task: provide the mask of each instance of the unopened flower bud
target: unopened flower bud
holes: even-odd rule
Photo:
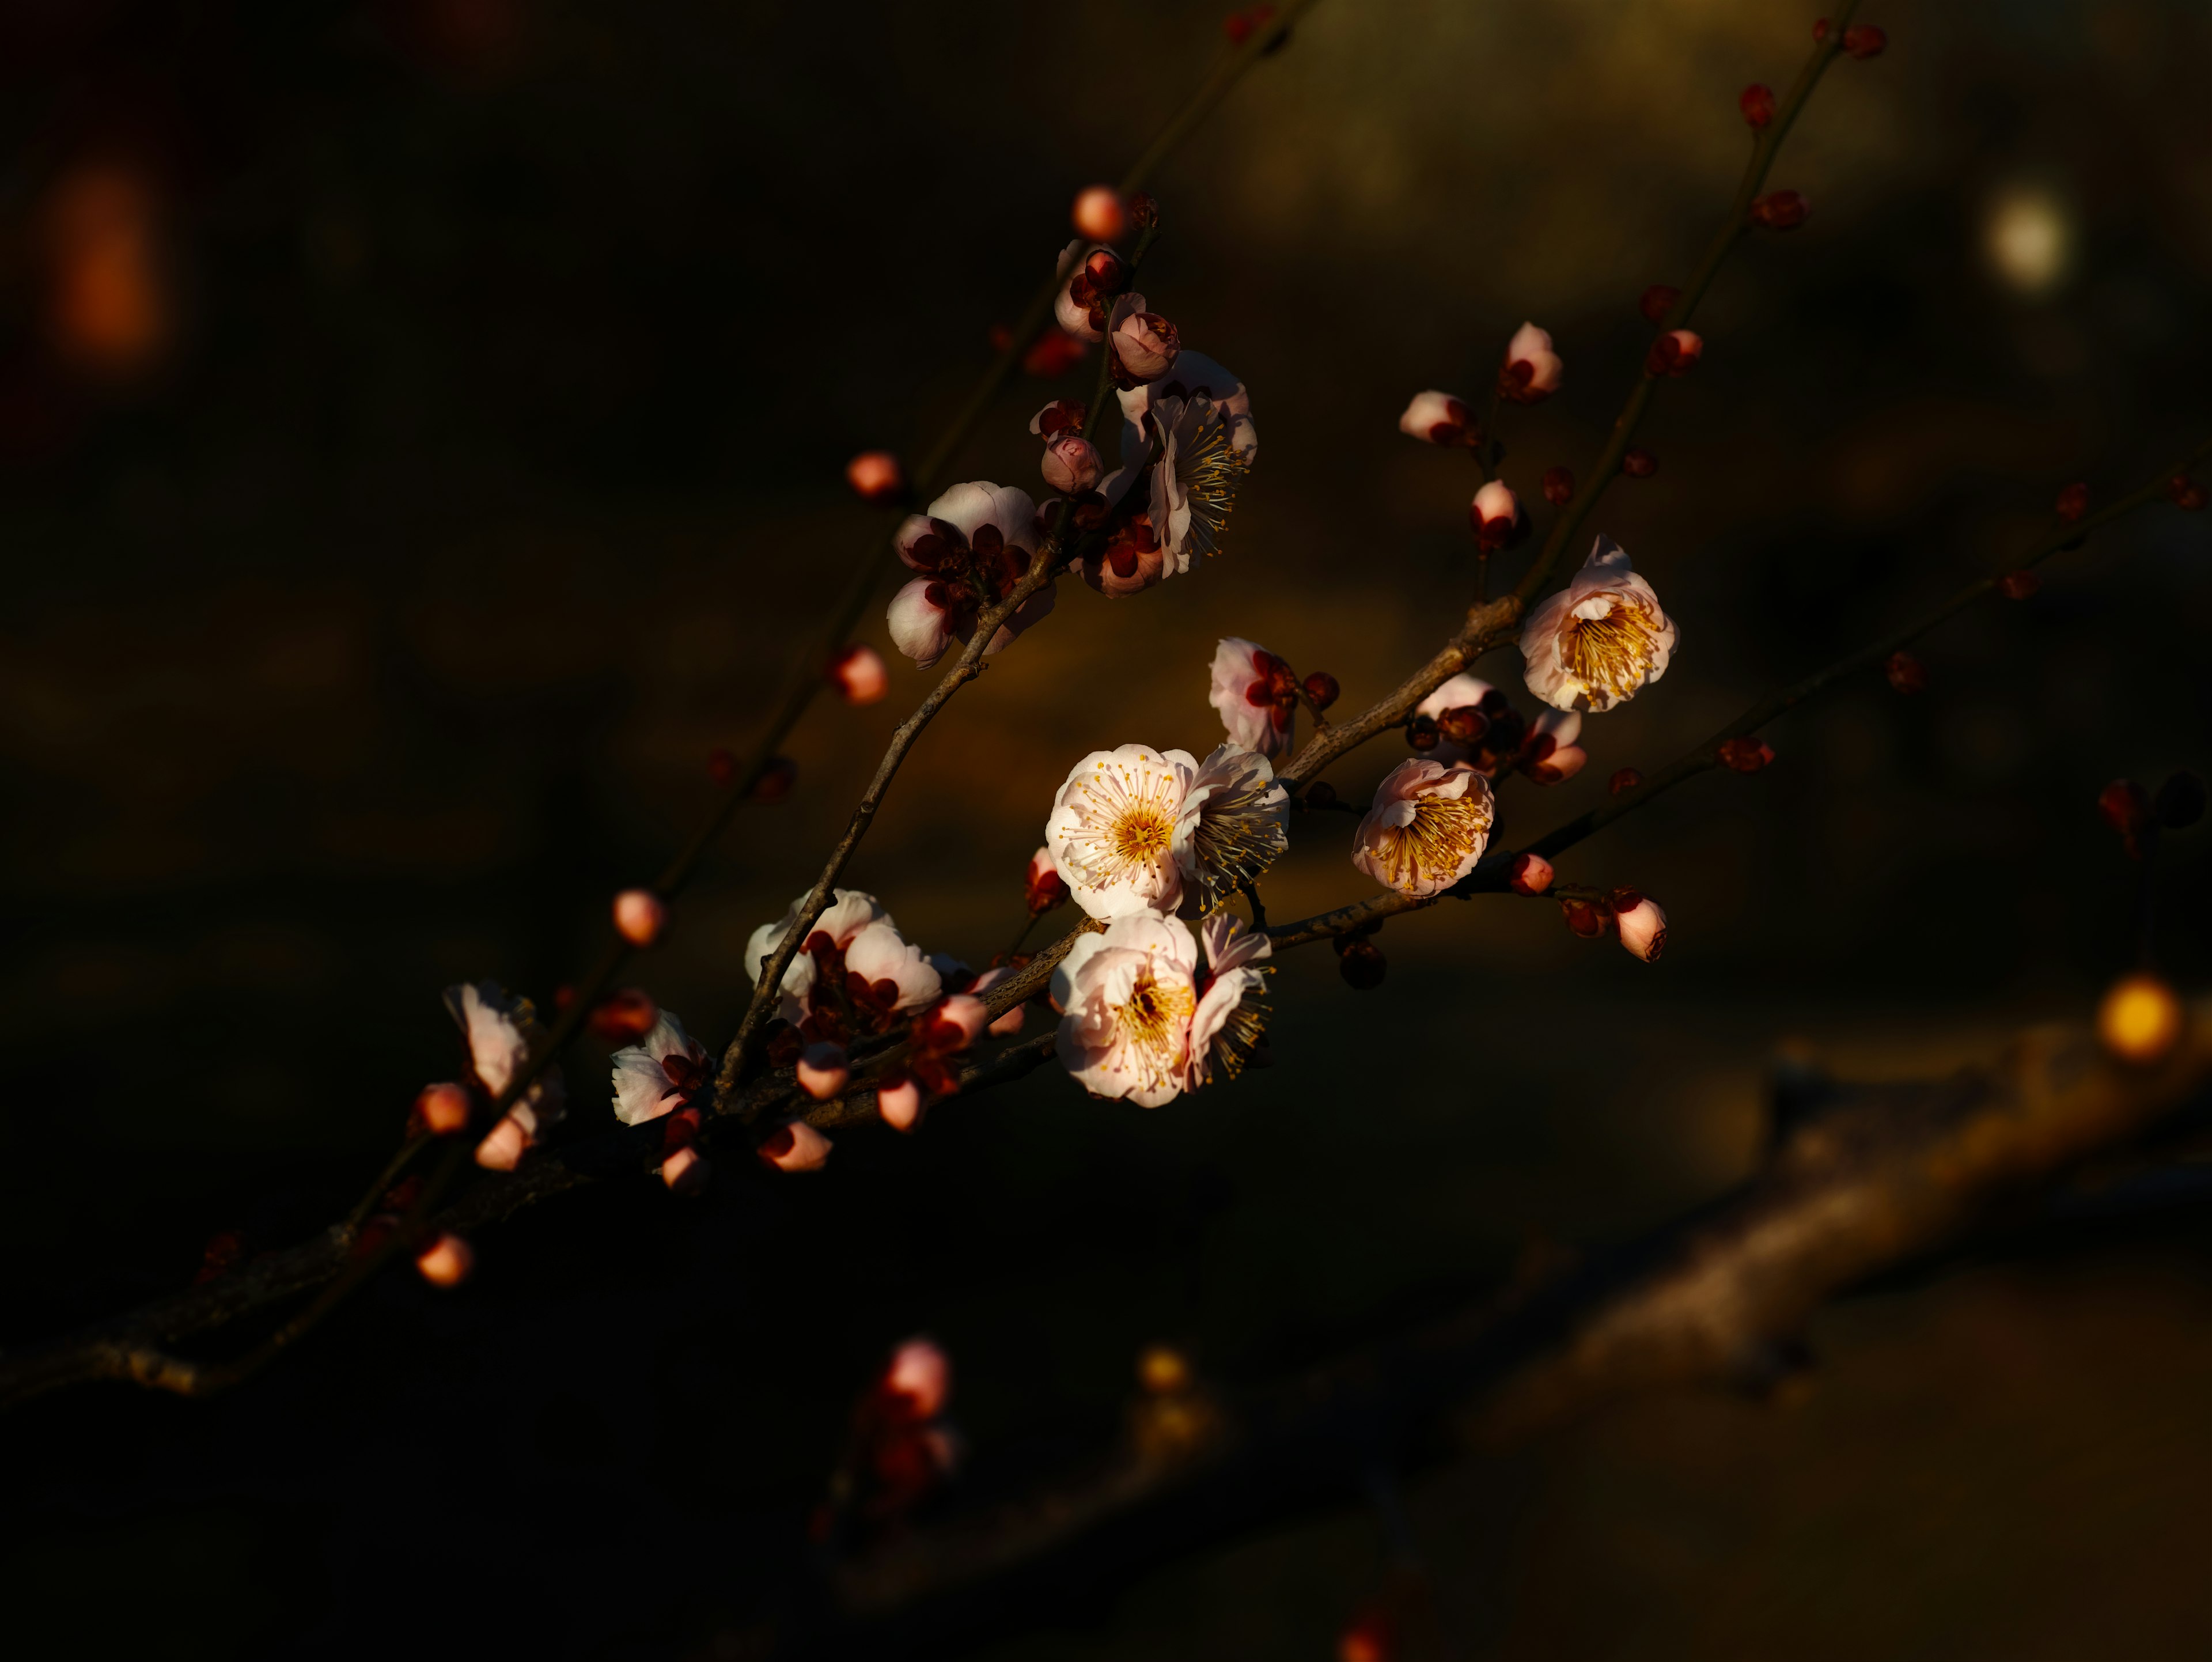
[[[828,1100],[840,1094],[847,1085],[850,1072],[846,1051],[842,1045],[822,1041],[807,1046],[795,1064],[796,1081],[807,1095],[816,1100]]]
[[[1653,454],[1639,447],[1632,447],[1624,454],[1621,464],[1621,472],[1629,477],[1641,478],[1649,478],[1656,474],[1658,468],[1658,460]]]
[[[1336,678],[1328,673],[1316,671],[1306,676],[1303,683],[1304,691],[1315,709],[1324,711],[1334,704],[1340,695],[1340,686]]]
[[[1068,496],[1088,490],[1097,484],[1104,472],[1098,450],[1078,433],[1064,433],[1048,442],[1041,460],[1041,470],[1046,484],[1055,492]]]
[[[1436,719],[1426,715],[1416,715],[1408,721],[1407,729],[1408,744],[1415,750],[1424,752],[1434,749],[1439,740],[1439,728]]]
[[[1169,371],[1180,352],[1179,334],[1174,324],[1160,314],[1146,310],[1142,295],[1128,294],[1118,297],[1109,315],[1109,332],[1117,380],[1131,385],[1158,380]]]
[[[1886,31],[1877,26],[1868,24],[1854,24],[1845,29],[1842,41],[1843,50],[1856,59],[1865,60],[1881,55],[1887,45]]]
[[[2063,488],[2056,499],[2055,510],[2057,518],[2063,522],[2069,524],[2076,522],[2087,513],[2090,500],[2090,491],[2086,483],[2075,482]]]
[[[467,1126],[474,1111],[471,1098],[465,1088],[455,1083],[439,1083],[425,1087],[416,1099],[414,1112],[424,1129],[432,1135],[446,1135],[462,1130]]]
[[[1574,493],[1574,479],[1571,472],[1565,466],[1555,466],[1547,470],[1542,477],[1541,490],[1547,502],[1555,507],[1563,506],[1571,500]]]
[[[1152,228],[1158,224],[1160,212],[1158,202],[1149,192],[1139,192],[1130,198],[1126,204],[1131,222],[1140,228]]]
[[[1026,903],[1032,916],[1041,916],[1064,903],[1069,898],[1070,889],[1060,873],[1048,846],[1041,846],[1032,855],[1024,876]]]
[[[1109,186],[1097,185],[1085,189],[1075,198],[1072,211],[1072,224],[1079,235],[1092,241],[1110,243],[1120,240],[1127,229],[1127,214],[1118,194]]]
[[[1647,356],[1646,374],[1655,376],[1662,375],[1678,378],[1687,374],[1701,357],[1704,344],[1701,337],[1691,330],[1679,329],[1664,332],[1655,340]]]
[[[2127,840],[2130,854],[2136,854],[2136,837],[2150,828],[2154,822],[2154,806],[2148,790],[2132,780],[2121,779],[2112,782],[2100,792],[2097,801],[2098,812],[2108,825]]]
[[[1654,901],[1634,890],[1616,890],[1611,897],[1617,931],[1622,946],[1638,959],[1647,962],[1657,959],[1663,949],[1667,937],[1667,920],[1663,911]]]
[[[1465,748],[1471,748],[1486,735],[1491,724],[1489,719],[1479,707],[1474,705],[1453,706],[1432,718],[1441,740]]]
[[[1515,892],[1528,896],[1540,895],[1548,890],[1554,880],[1554,868],[1543,856],[1531,853],[1522,853],[1515,856],[1509,877],[1509,886]]]
[[[1595,939],[1603,934],[1611,921],[1610,911],[1601,904],[1577,898],[1565,898],[1560,902],[1563,917],[1572,933],[1583,939]]]
[[[901,1071],[885,1075],[878,1089],[878,1107],[881,1117],[896,1129],[909,1132],[920,1121],[923,1105],[921,1087],[910,1076]]]
[[[510,1113],[500,1120],[479,1143],[474,1156],[477,1164],[486,1170],[509,1171],[515,1170],[530,1145],[530,1137],[518,1121]]]
[[[875,649],[862,642],[848,646],[831,660],[827,677],[846,703],[858,707],[873,703],[884,697],[888,690],[888,671],[884,661]]]
[[[884,1375],[882,1388],[886,1394],[900,1399],[906,1410],[918,1422],[933,1419],[942,1413],[949,1401],[951,1382],[950,1358],[941,1348],[926,1336],[908,1340],[895,1351]]]
[[[1516,496],[1502,481],[1492,480],[1481,486],[1471,502],[1469,512],[1470,527],[1479,548],[1486,553],[1507,546],[1519,525],[1524,523]]]
[[[963,1048],[975,1043],[983,1032],[989,1019],[988,1011],[981,1000],[969,994],[957,993],[943,999],[933,1012],[934,1021],[957,1035],[955,1048]]]
[[[2204,509],[2212,496],[2205,486],[2184,475],[2176,475],[2169,481],[2168,494],[2175,505],[2187,511],[2199,511]]]
[[[2024,600],[2039,591],[2041,579],[2033,570],[2020,569],[2007,573],[1997,579],[1996,584],[1996,590],[2007,598],[2016,600]]]
[[[761,1141],[757,1152],[763,1162],[786,1172],[808,1172],[821,1169],[834,1149],[830,1139],[804,1121],[795,1121],[770,1131]]]
[[[446,1289],[458,1286],[468,1278],[474,1268],[475,1256],[470,1245],[460,1236],[449,1233],[441,1233],[415,1260],[419,1274],[432,1285]]]
[[[788,757],[773,757],[750,793],[751,799],[763,803],[777,802],[787,797],[794,785],[797,775],[797,764]]]
[[[665,1158],[659,1169],[662,1180],[672,1193],[684,1196],[695,1196],[704,1189],[711,1173],[711,1164],[692,1146],[686,1144]]]
[[[613,920],[618,934],[633,947],[642,948],[654,945],[664,929],[668,914],[665,902],[650,890],[638,888],[623,891],[615,898],[612,909]]]
[[[2160,786],[2154,805],[2160,825],[2170,830],[2185,830],[2202,820],[2207,806],[2207,789],[2203,778],[2185,770],[2173,773]]]
[[[1387,959],[1372,941],[1363,937],[1340,942],[1340,971],[1346,983],[1356,990],[1371,990],[1382,984],[1387,974]]]
[[[880,450],[860,453],[851,459],[845,472],[849,487],[865,502],[879,505],[895,504],[904,498],[908,488],[902,465],[894,454]]]
[[[1764,740],[1747,735],[1729,739],[1718,746],[1718,758],[1731,770],[1747,774],[1757,772],[1770,764],[1775,758],[1775,752]]]
[[[1564,781],[1579,772],[1587,763],[1587,752],[1575,741],[1579,735],[1583,719],[1580,713],[1547,709],[1531,727],[1523,746],[1521,770],[1535,783],[1547,785]]]
[[[1654,284],[1646,288],[1639,297],[1638,307],[1643,316],[1654,325],[1661,323],[1681,298],[1681,290],[1671,285]]]
[[[1755,129],[1763,129],[1771,124],[1776,113],[1775,97],[1771,88],[1762,84],[1753,83],[1745,88],[1739,98],[1740,110],[1748,125]]]
[[[631,1044],[643,1038],[657,1023],[659,1014],[656,1002],[639,987],[617,988],[592,1008],[587,1024],[595,1036],[610,1044]]]
[[[1615,771],[1608,779],[1608,790],[1610,794],[1617,795],[1637,788],[1643,782],[1643,776],[1638,770],[1632,767],[1625,767]]]
[[[1325,781],[1316,781],[1307,787],[1300,800],[1309,807],[1321,809],[1331,808],[1337,803],[1339,797],[1334,787]]]
[[[1087,417],[1088,407],[1082,400],[1070,399],[1057,399],[1048,404],[1036,412],[1029,425],[1029,431],[1048,441],[1065,433],[1079,433]]]
[[[1762,228],[1777,231],[1793,229],[1804,223],[1809,213],[1809,201],[1796,190],[1785,189],[1766,193],[1754,199],[1751,206],[1749,217],[1753,224]]]
[[[1402,433],[1425,441],[1445,446],[1462,444],[1480,436],[1473,417],[1462,399],[1440,391],[1430,390],[1414,394],[1398,423]]]
[[[2142,1067],[2162,1061],[2173,1049],[2182,1032],[2185,1012],[2178,997],[2163,980],[2146,971],[2123,977],[2108,990],[2097,1010],[2098,1037],[2109,1052],[2124,1062]]]
[[[1126,280],[1128,268],[1125,261],[1112,249],[1102,247],[1091,251],[1084,262],[1084,272],[1091,281],[1095,293],[1101,295],[1116,294]]]
[[[1499,395],[1523,404],[1534,404],[1558,389],[1563,381],[1564,362],[1553,348],[1553,337],[1533,323],[1525,323],[1511,338],[1505,351],[1498,382]]]
[[[1926,673],[1921,662],[1910,652],[1899,650],[1892,654],[1884,665],[1885,674],[1893,688],[1899,693],[1911,694],[1925,691],[1928,684]]]

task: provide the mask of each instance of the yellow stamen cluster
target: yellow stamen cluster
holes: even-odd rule
[[[1196,1001],[1194,990],[1188,983],[1163,983],[1146,971],[1140,976],[1127,1001],[1114,1011],[1116,1027],[1142,1075],[1139,1083],[1143,1089],[1155,1088],[1171,1081],[1182,1057],[1183,1042]]]
[[[1456,797],[1426,795],[1414,799],[1414,819],[1408,825],[1383,832],[1379,854],[1386,884],[1403,891],[1453,880],[1462,864],[1480,849],[1490,829],[1492,815],[1488,796],[1472,794]]]
[[[1587,691],[1606,693],[1613,703],[1630,697],[1645,683],[1655,655],[1656,629],[1642,606],[1616,597],[1610,612],[1602,618],[1569,619],[1561,646],[1562,657],[1570,673]]]
[[[1191,516],[1188,545],[1209,557],[1217,551],[1238,489],[1250,466],[1231,444],[1229,422],[1216,410],[1210,412],[1188,445],[1178,450],[1176,459],[1176,478],[1185,490]]]

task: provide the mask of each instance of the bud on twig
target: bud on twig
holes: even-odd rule
[[[2185,475],[2175,475],[2169,483],[2168,490],[2171,500],[2179,507],[2187,511],[2199,511],[2204,509],[2212,496],[2205,486],[2192,480]]]
[[[750,794],[752,800],[764,803],[781,801],[790,794],[797,777],[797,766],[792,758],[779,756],[771,759]]]
[[[1565,898],[1561,902],[1563,917],[1572,933],[1583,939],[1595,939],[1603,934],[1612,922],[1610,911],[1602,903],[1578,898]]]
[[[1032,855],[1025,874],[1025,895],[1028,910],[1033,917],[1045,914],[1069,899],[1070,889],[1060,873],[1048,847],[1039,847]]]
[[[808,1096],[816,1100],[829,1100],[842,1093],[850,1076],[847,1054],[842,1045],[823,1042],[807,1045],[794,1066],[797,1081]]]
[[[644,1038],[659,1020],[659,1008],[653,1000],[639,987],[617,989],[594,1007],[587,1020],[592,1034],[607,1043],[623,1044],[635,1044]]]
[[[1413,395],[1398,423],[1401,432],[1422,441],[1444,447],[1480,442],[1480,433],[1463,399],[1432,388]]]
[[[1658,470],[1658,460],[1653,454],[1639,447],[1632,447],[1624,454],[1621,464],[1621,472],[1631,478],[1644,478],[1652,477]]]
[[[1877,25],[1855,24],[1846,28],[1843,37],[1843,50],[1856,59],[1865,60],[1880,55],[1886,49],[1887,40],[1886,32]]]
[[[1306,676],[1302,684],[1304,691],[1316,710],[1324,711],[1333,705],[1340,695],[1340,687],[1336,677],[1328,673],[1317,671]]]
[[[1645,289],[1639,298],[1638,307],[1643,316],[1654,325],[1661,323],[1681,297],[1681,292],[1678,288],[1665,284],[1653,284]]]
[[[861,453],[850,459],[845,472],[849,487],[864,501],[878,506],[896,503],[906,496],[907,484],[902,465],[893,453],[879,450]]]
[[[1755,773],[1770,764],[1775,758],[1775,752],[1765,741],[1753,736],[1746,735],[1726,740],[1718,747],[1718,757],[1724,765],[1741,773]]]
[[[2157,824],[2153,801],[2142,786],[2130,780],[2123,779],[2112,782],[2100,792],[2096,802],[2100,816],[2121,837],[2130,858],[2141,859],[2142,853],[2140,839]]]
[[[1120,240],[1127,229],[1127,215],[1118,194],[1109,186],[1097,185],[1081,191],[1074,200],[1071,214],[1073,228],[1084,238],[1095,242],[1111,243]]]
[[[1088,343],[1082,337],[1057,326],[1048,326],[1033,343],[1023,358],[1023,369],[1027,375],[1043,380],[1057,380],[1088,355]]]
[[[1407,726],[1407,741],[1412,748],[1419,752],[1425,752],[1435,748],[1439,740],[1439,728],[1437,718],[1418,714],[1410,719]]]
[[[1504,356],[1498,383],[1499,396],[1526,405],[1539,402],[1558,388],[1563,380],[1564,362],[1553,348],[1553,338],[1544,330],[1528,321],[1511,338]]]
[[[1564,466],[1555,466],[1546,471],[1541,479],[1541,491],[1547,502],[1554,507],[1564,506],[1572,498],[1574,492],[1574,478],[1571,471]]]
[[[1740,109],[1747,124],[1755,130],[1763,129],[1771,125],[1776,112],[1775,97],[1771,88],[1762,84],[1753,83],[1745,88],[1739,99]]]
[[[2179,999],[2165,981],[2147,971],[2127,976],[2112,986],[2100,1003],[2096,1019],[2099,1038],[2109,1052],[2124,1062],[2148,1067],[2163,1060],[2172,1050],[2181,1035],[2185,1013]]]
[[[1796,190],[1785,189],[1766,193],[1754,199],[1749,215],[1751,223],[1761,228],[1777,231],[1794,229],[1804,223],[1809,213],[1809,201]]]
[[[769,1132],[763,1140],[757,1152],[763,1162],[781,1171],[792,1172],[820,1170],[834,1148],[830,1140],[805,1121],[795,1121]]]
[[[655,944],[666,923],[667,911],[665,903],[650,890],[639,888],[624,891],[616,897],[612,907],[613,920],[618,934],[634,947],[645,948]]]
[[[1884,665],[1885,674],[1893,688],[1899,693],[1912,694],[1925,691],[1928,683],[1924,667],[1914,655],[1906,651],[1899,650],[1891,654]]]
[[[1554,878],[1554,868],[1545,857],[1531,853],[1522,853],[1515,856],[1509,880],[1509,886],[1515,892],[1528,896],[1540,895],[1550,888]]]
[[[459,1285],[468,1278],[474,1268],[475,1256],[469,1244],[459,1235],[442,1232],[415,1260],[419,1274],[432,1285],[447,1289]]]
[[[1701,336],[1684,328],[1661,334],[1654,342],[1647,356],[1645,369],[1647,375],[1679,378],[1687,374],[1701,356],[1704,344]]]
[[[1660,956],[1667,940],[1667,918],[1662,910],[1650,898],[1631,888],[1614,889],[1609,898],[1614,915],[1614,923],[1622,946],[1641,961],[1654,961]]]
[[[1363,936],[1339,938],[1340,972],[1346,983],[1356,990],[1372,990],[1382,984],[1387,975],[1387,959],[1370,939]]]
[[[884,697],[888,690],[888,668],[879,654],[863,642],[848,646],[830,661],[827,679],[847,703],[857,707],[873,703]]]
[[[1608,790],[1611,794],[1618,795],[1638,787],[1643,782],[1643,776],[1638,770],[1632,767],[1625,767],[1615,771],[1608,779]]]
[[[2056,500],[2055,511],[2058,519],[2064,523],[2072,524],[2082,518],[2089,505],[2090,495],[2087,483],[2075,482],[2063,488]]]
[[[661,1179],[672,1193],[687,1197],[696,1195],[704,1189],[711,1173],[711,1165],[695,1148],[687,1143],[665,1157],[660,1168]]]
[[[473,1115],[473,1101],[467,1090],[457,1083],[437,1083],[427,1087],[418,1094],[414,1105],[414,1115],[424,1130],[434,1135],[448,1135],[465,1129]]]
[[[1528,522],[1514,492],[1500,480],[1490,480],[1477,491],[1470,505],[1469,525],[1479,549],[1486,553],[1515,545],[1524,538]]]
[[[2028,569],[2020,569],[2006,573],[1996,580],[1996,587],[1998,592],[2009,600],[2022,600],[2034,594],[2040,588],[2040,579],[2038,574]]]
[[[1127,206],[1131,222],[1142,228],[1152,228],[1158,225],[1160,210],[1157,200],[1150,192],[1139,192],[1128,199]]]

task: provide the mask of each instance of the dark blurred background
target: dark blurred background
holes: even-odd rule
[[[283,1245],[342,1212],[396,1141],[413,1089],[455,1068],[441,987],[489,976],[546,1000],[598,950],[608,892],[654,872],[708,807],[708,752],[744,744],[789,653],[882,521],[842,489],[853,451],[927,447],[1061,242],[1073,192],[1121,170],[1222,49],[1217,10],[1146,0],[1060,8],[481,0],[167,4],[14,0],[0,14],[0,712],[7,1108],[0,1135],[0,1346],[39,1337],[189,1282],[214,1232]],[[617,1182],[483,1234],[477,1280],[447,1296],[397,1275],[250,1389],[195,1404],[99,1386],[0,1420],[0,1609],[9,1654],[754,1656],[855,1394],[893,1342],[927,1330],[953,1352],[973,1494],[1020,1491],[1111,1434],[1140,1345],[1168,1340],[1226,1382],[1261,1380],[1482,1292],[1528,1244],[1621,1239],[1748,1171],[1767,1056],[1793,1041],[1857,1078],[1937,1074],[2090,998],[2130,958],[2133,872],[2094,812],[2100,785],[2206,760],[2208,524],[2160,509],[2053,563],[2037,597],[1966,613],[1924,643],[1930,691],[1908,701],[1869,674],[1774,728],[1769,772],[1705,778],[1567,856],[1563,875],[1654,892],[1674,925],[1658,965],[1570,937],[1550,907],[1491,899],[1394,922],[1384,988],[1354,995],[1324,952],[1290,955],[1275,980],[1279,1067],[1151,1113],[1085,1099],[1056,1072],[936,1113],[915,1138],[854,1133],[805,1181],[728,1169],[696,1204]],[[1251,636],[1367,703],[1445,635],[1468,594],[1465,463],[1395,432],[1413,390],[1482,393],[1506,334],[1532,317],[1558,338],[1566,389],[1505,427],[1512,484],[1593,456],[1644,349],[1638,292],[1688,272],[1741,164],[1743,83],[1786,84],[1808,50],[1811,12],[1762,0],[1326,1],[1158,176],[1166,228],[1142,284],[1154,306],[1251,385],[1263,450],[1221,557],[1164,589],[1112,604],[1079,587],[927,736],[852,872],[918,941],[983,962],[1019,922],[1021,869],[1067,766],[1102,745],[1212,745],[1205,670],[1217,636]],[[1583,777],[1503,796],[1509,843],[1599,801],[1613,768],[1659,765],[1767,686],[1842,652],[2034,540],[2068,479],[2117,495],[2200,438],[2212,405],[2212,20],[2194,0],[1897,0],[1886,57],[1835,66],[1772,179],[1812,198],[1805,229],[1746,244],[1699,314],[1709,350],[1644,429],[1660,472],[1617,487],[1598,518],[1656,584],[1683,636],[1664,685],[1589,728]],[[1846,1304],[1817,1326],[1818,1385],[1795,1409],[1704,1396],[1644,1404],[1513,1456],[1411,1477],[1407,1507],[1453,1639],[1468,1658],[2185,1655],[2209,1622],[2212,1243],[2189,1216],[1964,1264]],[[1146,1576],[1010,1608],[994,1657],[1321,1657],[1385,1573],[1373,1519],[1310,1516]],[[884,703],[817,706],[795,734],[796,794],[742,818],[642,977],[696,1029],[719,1037],[739,1008],[743,939],[803,887],[922,678],[898,660]],[[1337,821],[1301,821],[1267,899],[1286,918],[1366,892]],[[2202,837],[2167,847],[2159,941],[2168,973],[2202,983],[2211,907]],[[1005,393],[955,470],[1035,490],[1034,380]],[[605,1123],[601,1050],[570,1062],[575,1125]],[[1332,773],[1356,797],[1404,753],[1392,740]]]

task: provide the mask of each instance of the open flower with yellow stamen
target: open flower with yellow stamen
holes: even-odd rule
[[[1633,573],[1627,553],[1608,538],[1599,536],[1584,566],[1565,589],[1548,598],[1529,612],[1521,635],[1528,687],[1538,698],[1559,709],[1604,711],[1627,699],[1665,673],[1678,636],[1647,581]]]
[[[1063,1016],[1057,1037],[1057,1056],[1073,1076],[1095,1096],[1126,1099],[1145,1107],[1159,1106],[1182,1093],[1190,1075],[1193,1018],[1198,1007],[1196,943],[1186,924],[1148,910],[1118,918],[1101,934],[1086,934],[1079,939],[1053,975],[1052,1000]]]
[[[1192,1021],[1190,1051],[1185,1075],[1186,1090],[1210,1081],[1216,1068],[1232,1080],[1262,1046],[1268,1008],[1259,1001],[1269,971],[1252,965],[1272,954],[1272,941],[1264,932],[1252,929],[1232,914],[1218,911],[1206,919],[1200,928],[1206,955],[1206,976]]]
[[[1470,872],[1483,854],[1492,822],[1495,805],[1489,782],[1472,765],[1416,759],[1400,764],[1378,786],[1372,806],[1356,831],[1352,857],[1354,865],[1395,892],[1417,898],[1439,894]]]
[[[1174,849],[1183,879],[1183,914],[1199,916],[1213,910],[1243,883],[1258,877],[1285,849],[1289,801],[1286,788],[1276,782],[1268,758],[1231,742],[1217,748],[1197,770],[1185,797],[1184,832]]]
[[[1200,769],[1194,757],[1181,749],[1157,752],[1139,744],[1087,755],[1072,771],[1054,802],[1045,831],[1046,844],[1073,898],[1093,917],[1109,921],[1148,910],[1173,912],[1183,898],[1183,876],[1176,855],[1200,808],[1188,801]]]

